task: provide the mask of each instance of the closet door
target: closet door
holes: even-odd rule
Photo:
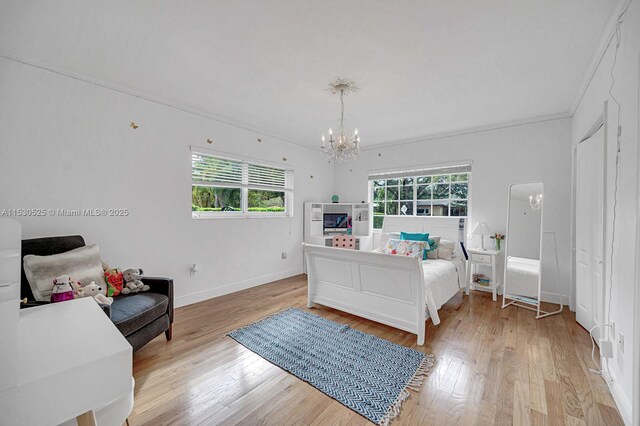
[[[578,323],[588,330],[596,324],[600,324],[603,317],[604,287],[604,176],[604,127],[600,127],[590,138],[580,143],[577,149],[576,221],[576,318]]]

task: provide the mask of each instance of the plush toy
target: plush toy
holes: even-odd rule
[[[144,284],[141,280],[143,272],[141,269],[130,268],[122,272],[125,283],[124,287],[122,289],[122,294],[126,294],[135,293],[141,291],[145,291],[149,290],[149,286]]]
[[[113,301],[113,298],[105,296],[102,292],[103,288],[99,286],[93,281],[91,281],[90,284],[80,287],[76,292],[76,297],[80,298],[89,297],[93,297],[98,303],[107,305],[111,305]]]
[[[105,279],[107,286],[107,296],[116,296],[121,293],[124,288],[124,280],[122,271],[119,269],[113,269],[107,268],[104,272]]]
[[[74,292],[71,284],[72,281],[69,275],[63,275],[58,277],[53,280],[53,286],[50,301],[55,303],[74,299]]]

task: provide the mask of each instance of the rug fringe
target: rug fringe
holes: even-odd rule
[[[415,391],[419,391],[424,381],[429,375],[435,363],[435,356],[431,354],[425,356],[411,378],[402,390],[396,400],[391,406],[388,411],[378,424],[381,426],[388,426],[390,422],[400,414],[403,402],[407,400],[410,395],[407,389]]]

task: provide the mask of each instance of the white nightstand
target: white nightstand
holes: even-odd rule
[[[471,289],[492,292],[493,301],[497,301],[497,291],[501,284],[498,273],[498,265],[500,264],[502,257],[502,251],[498,251],[490,249],[485,250],[479,249],[467,249],[469,260],[468,258],[467,277],[467,286],[466,291],[468,296]],[[477,268],[478,265],[488,266],[491,267],[491,275],[489,285],[481,285],[472,281],[472,277]]]

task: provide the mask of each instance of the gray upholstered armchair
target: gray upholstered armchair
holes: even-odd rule
[[[116,296],[112,305],[100,305],[105,312],[136,351],[153,339],[164,332],[168,342],[172,337],[173,310],[173,280],[168,278],[156,278],[146,277],[141,280],[151,288],[144,292]],[[81,235],[70,236],[50,237],[22,240],[22,257],[29,254],[41,256],[46,256],[66,252],[84,246],[85,242]],[[33,303],[34,297],[23,268],[21,280],[21,297]],[[39,305],[44,302],[35,302]]]

